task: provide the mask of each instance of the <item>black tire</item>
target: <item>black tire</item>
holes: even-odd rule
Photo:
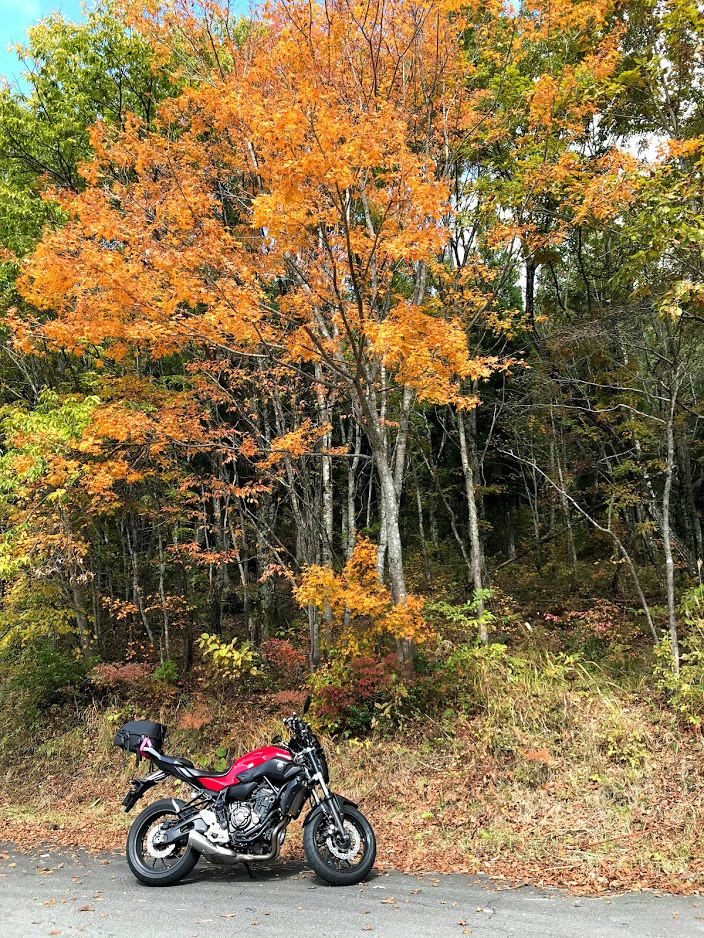
[[[354,885],[364,879],[372,869],[376,856],[376,840],[372,827],[362,813],[351,805],[345,805],[343,811],[343,822],[348,829],[353,828],[356,832],[355,842],[359,838],[359,852],[354,857],[342,859],[333,854],[328,845],[332,843],[332,831],[327,817],[323,811],[319,811],[304,828],[303,842],[306,859],[314,871],[321,879],[334,886]]]
[[[175,799],[162,799],[144,808],[134,821],[128,833],[126,854],[128,864],[132,872],[139,881],[148,886],[170,886],[177,883],[192,871],[201,855],[189,845],[173,845],[173,849],[169,855],[161,858],[151,856],[145,849],[147,838],[151,829],[155,827],[161,819],[176,816],[175,803],[180,809],[184,803]]]

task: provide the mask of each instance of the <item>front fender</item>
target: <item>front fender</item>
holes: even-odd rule
[[[312,808],[307,814],[303,822],[303,827],[307,826],[319,813],[324,813],[328,799],[325,799]],[[335,800],[339,811],[343,815],[345,806],[357,808],[357,804],[346,798],[337,794],[333,794],[329,797]]]

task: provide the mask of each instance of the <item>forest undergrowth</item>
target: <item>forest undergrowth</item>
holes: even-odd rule
[[[112,744],[115,729],[129,718],[156,718],[170,727],[166,750],[217,768],[281,732],[281,718],[298,706],[312,686],[316,726],[324,735],[335,789],[363,805],[379,833],[379,867],[411,871],[484,873],[499,881],[565,886],[584,893],[635,888],[692,893],[704,888],[704,836],[698,819],[704,809],[703,742],[698,723],[699,689],[693,682],[678,699],[667,688],[666,669],[650,646],[634,611],[598,597],[571,611],[555,590],[557,612],[518,614],[517,603],[497,588],[491,600],[489,645],[467,640],[466,629],[476,630],[476,601],[460,605],[434,600],[427,618],[436,625],[435,643],[421,654],[414,677],[382,668],[377,659],[353,658],[351,684],[333,667],[306,678],[292,638],[274,639],[269,653],[235,676],[209,663],[206,651],[186,678],[145,662],[98,664],[74,687],[72,697],[63,692],[39,714],[22,718],[22,697],[14,687],[15,709],[3,707],[0,839],[30,846],[43,842],[94,849],[122,849],[130,816],[125,816],[119,803],[136,768]],[[293,825],[285,854],[298,858],[301,839]],[[528,597],[535,587],[529,575],[523,584]],[[520,594],[522,581],[513,573],[511,583]]]

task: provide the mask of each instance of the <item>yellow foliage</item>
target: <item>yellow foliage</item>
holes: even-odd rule
[[[307,568],[294,592],[296,599],[302,606],[311,605],[327,617],[332,627],[326,641],[344,657],[354,657],[372,652],[385,638],[400,639],[421,643],[433,638],[433,633],[423,616],[424,601],[420,596],[410,595],[401,603],[395,604],[388,589],[378,578],[376,564],[376,545],[363,537],[357,543],[353,553],[339,575],[329,567],[314,565]]]
[[[261,670],[257,666],[259,659],[257,654],[248,642],[244,642],[238,648],[236,640],[226,643],[213,634],[202,633],[197,642],[205,658],[209,659],[216,671],[227,678],[239,678],[247,674],[254,676],[259,674]]]

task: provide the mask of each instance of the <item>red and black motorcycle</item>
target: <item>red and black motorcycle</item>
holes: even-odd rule
[[[194,793],[188,802],[173,798],[162,799],[146,807],[133,822],[127,838],[127,859],[131,870],[142,883],[152,886],[176,884],[192,870],[201,855],[213,863],[250,863],[276,860],[290,822],[299,816],[308,799],[312,803],[303,823],[303,841],[306,858],[317,875],[332,885],[355,885],[371,871],[376,856],[376,842],[372,827],[353,802],[330,792],[327,761],[321,744],[308,723],[295,714],[283,721],[292,736],[287,744],[281,738],[238,759],[227,772],[221,773],[196,768],[188,758],[166,756],[162,751],[167,728],[151,721],[131,721],[116,732],[115,746],[150,760],[156,770],[142,778],[134,779],[122,804],[128,812],[151,787],[170,775],[188,784]],[[304,717],[311,702],[308,697],[303,710]]]

